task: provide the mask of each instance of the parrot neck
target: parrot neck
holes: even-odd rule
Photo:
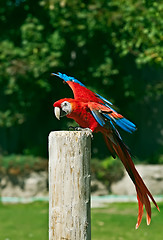
[[[76,101],[71,102],[72,106],[72,112],[66,116],[68,117],[66,118],[70,118],[74,120],[78,123],[80,127],[84,128],[88,128],[92,130],[92,132],[97,132],[99,127],[99,125],[98,123],[93,116],[90,111],[88,107],[88,104],[80,101],[74,100]]]

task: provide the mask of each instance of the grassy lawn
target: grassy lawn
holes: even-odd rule
[[[143,219],[139,229],[136,230],[135,227],[137,219],[137,203],[114,203],[109,205],[104,209],[93,209],[92,214],[92,240],[139,240],[137,239],[144,240],[155,240],[153,239],[161,240],[163,237],[163,218],[162,214],[163,210],[163,203],[159,203],[160,213],[158,211],[155,207],[152,207],[152,220],[150,226],[147,226],[145,216]]]
[[[0,204],[0,240],[27,240],[31,239],[38,240],[48,240],[48,204],[45,202],[34,202],[36,203],[28,204],[24,204],[4,205]]]
[[[160,211],[160,214],[153,206],[152,211],[152,221],[150,226],[146,226],[145,218],[143,218],[143,221],[138,230],[135,230],[135,226],[137,218],[137,203],[113,203],[104,208],[96,209],[92,209],[92,240],[132,240],[142,239],[145,240],[154,240],[152,239],[162,240],[163,234],[163,218],[162,214],[163,210],[163,203],[159,203]],[[29,204],[22,204],[8,205],[0,204],[0,240],[26,240],[30,239],[39,240],[48,240],[48,203],[44,202],[36,202]]]

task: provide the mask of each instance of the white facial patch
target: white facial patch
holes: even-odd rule
[[[71,103],[70,103],[66,101],[62,102],[61,105],[62,111],[66,112],[66,114],[70,114],[72,112],[72,108]]]

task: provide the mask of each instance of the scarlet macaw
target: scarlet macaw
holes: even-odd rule
[[[152,195],[146,186],[141,177],[137,171],[131,158],[130,153],[127,146],[123,142],[121,137],[117,129],[116,130],[116,125],[126,131],[130,133],[134,132],[136,130],[136,126],[131,122],[115,111],[112,107],[112,103],[106,99],[90,90],[83,84],[79,81],[73,77],[67,76],[66,74],[58,73],[59,74],[51,73],[54,75],[62,79],[70,86],[72,90],[74,95],[74,99],[70,98],[66,98],[58,100],[53,104],[56,117],[59,119],[63,116],[74,119],[78,123],[80,127],[89,129],[93,132],[101,132],[103,135],[107,146],[114,159],[118,155],[122,162],[135,186],[137,194],[138,206],[139,206],[137,223],[136,225],[136,229],[138,228],[141,222],[143,213],[143,206],[144,204],[147,214],[147,225],[149,225],[151,220],[151,207],[149,197],[153,202],[159,211],[159,208]]]

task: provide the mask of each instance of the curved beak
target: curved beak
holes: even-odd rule
[[[55,107],[54,110],[55,115],[58,120],[60,120],[60,115],[61,111],[59,107]]]
[[[55,107],[54,110],[55,115],[58,120],[60,120],[60,117],[63,117],[67,115],[67,113],[58,107]]]

